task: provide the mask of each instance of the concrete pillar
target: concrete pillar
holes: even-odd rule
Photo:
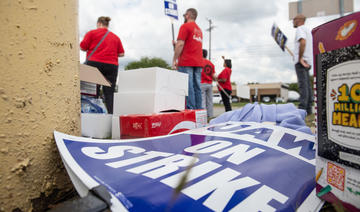
[[[12,211],[17,208],[23,211],[39,210],[39,204],[46,202],[46,198],[55,191],[62,191],[73,187],[62,164],[53,136],[54,130],[76,135],[80,135],[80,99],[78,66],[79,60],[78,33],[78,0],[0,0],[0,6],[0,76],[1,80],[0,89],[0,211]]]

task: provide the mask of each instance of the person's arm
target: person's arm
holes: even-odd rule
[[[227,82],[226,81],[226,78],[218,78],[218,80],[216,81],[223,83]]]
[[[224,70],[218,75],[217,80],[217,81],[221,83],[225,83],[226,81],[226,77],[224,78],[223,79],[224,75],[224,71],[226,70]]]
[[[118,57],[123,57],[125,54],[125,52],[121,41],[119,37],[118,40],[119,40],[118,45]]]
[[[306,40],[304,38],[300,38],[299,43],[299,58],[298,58],[300,63],[306,68],[308,68],[311,66],[303,59],[303,55],[305,51],[306,44]]]
[[[175,69],[176,69],[177,65],[177,60],[182,52],[184,47],[185,42],[182,40],[178,40],[175,45],[174,55],[173,57],[173,61],[172,68]]]
[[[83,39],[80,43],[80,49],[83,51],[87,51],[89,49],[90,43],[90,33],[88,33],[90,32],[86,33]]]
[[[213,70],[212,71],[212,79],[213,81],[217,81],[217,79],[215,75],[215,67],[211,62],[211,66]]]

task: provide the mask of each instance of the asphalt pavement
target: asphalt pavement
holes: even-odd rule
[[[223,113],[225,113],[225,107],[223,105],[217,104],[219,105],[214,105],[213,109],[213,113],[214,117],[216,117],[222,114]],[[236,110],[242,108],[240,107],[234,107],[232,104],[232,110]]]

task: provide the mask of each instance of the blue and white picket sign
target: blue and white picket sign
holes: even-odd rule
[[[176,0],[164,0],[165,10],[165,15],[166,15],[175,19],[178,20],[178,13]]]
[[[287,38],[276,24],[274,23],[271,30],[271,34],[272,36],[275,40],[278,45],[279,45],[283,52],[284,51],[285,51],[286,44],[287,40]]]
[[[315,181],[315,159],[314,136],[293,130],[265,123],[243,122],[229,122],[192,130],[174,135],[140,139],[124,140],[101,140],[71,136],[58,132],[54,132],[57,145],[66,168],[80,196],[85,196],[88,190],[101,184],[105,186],[112,195],[112,211],[289,211],[318,211],[321,206],[321,201],[314,195]],[[178,190],[179,184],[184,185]]]

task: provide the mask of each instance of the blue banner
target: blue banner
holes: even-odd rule
[[[247,123],[229,122],[176,135],[134,140],[99,140],[75,137],[55,132],[55,136],[58,147],[68,172],[73,174],[72,180],[77,179],[89,189],[99,184],[105,185],[114,198],[114,211],[120,210],[137,211],[294,211],[301,207],[315,187],[315,162],[314,136],[277,126],[255,123]],[[73,182],[75,186],[80,183]],[[121,203],[121,207],[116,205]]]
[[[165,15],[169,16],[177,20],[178,20],[178,13],[176,0],[164,0],[165,11]]]

